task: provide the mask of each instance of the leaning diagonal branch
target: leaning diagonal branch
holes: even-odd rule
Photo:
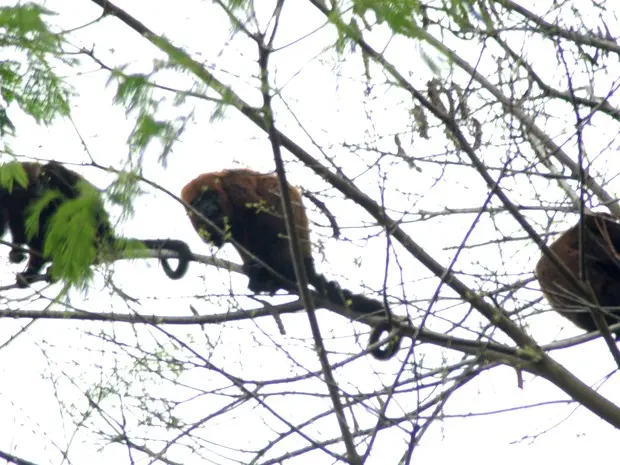
[[[538,86],[547,96],[561,100],[570,103],[575,103],[606,114],[617,121],[620,121],[620,109],[611,105],[608,99],[617,87],[609,91],[606,97],[597,97],[588,98],[561,91],[546,83],[527,61],[510,47],[497,33],[492,33],[491,36],[504,50],[514,61],[517,65],[522,67],[527,73],[530,79],[535,82]]]
[[[620,45],[608,39],[592,34],[582,34],[573,30],[568,30],[546,21],[542,18],[529,10],[511,0],[497,0],[495,1],[507,9],[516,13],[522,16],[533,23],[548,37],[560,37],[580,45],[590,46],[601,50],[605,50],[620,55]]]
[[[17,456],[4,451],[0,450],[0,458],[4,460],[6,460],[6,462],[10,464],[21,465],[38,465],[33,462],[23,459]]]

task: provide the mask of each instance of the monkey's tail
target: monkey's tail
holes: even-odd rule
[[[190,261],[194,258],[190,248],[184,241],[172,239],[139,239],[147,248],[156,251],[167,250],[178,253],[178,265],[176,269],[173,269],[168,262],[167,258],[160,257],[160,262],[165,273],[170,279],[177,280],[183,277],[188,270]]]
[[[322,275],[318,273],[313,273],[309,278],[310,282],[316,289],[318,293],[334,304],[348,308],[354,312],[367,315],[374,314],[381,316],[386,315],[386,310],[384,306],[380,301],[366,297],[360,294],[355,294],[346,289],[341,288],[337,282],[328,280]],[[379,347],[372,349],[371,353],[373,357],[379,360],[387,360],[393,357],[399,351],[402,338],[403,336],[397,335],[387,342],[385,348]],[[377,343],[381,338],[384,332],[391,332],[392,326],[388,321],[373,328],[369,338],[369,345]]]

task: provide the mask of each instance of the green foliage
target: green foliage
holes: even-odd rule
[[[241,9],[245,10],[246,12],[251,4],[248,0],[228,0],[226,3],[228,7],[231,11],[237,11]]]
[[[214,109],[210,117],[209,122],[212,123],[222,119],[225,113],[225,110],[232,105],[234,105],[235,99],[234,95],[230,89],[226,89],[220,94],[221,98],[219,102],[215,105]]]
[[[98,236],[114,232],[102,231],[98,228],[101,221],[108,221],[108,216],[101,193],[91,184],[85,181],[78,184],[79,196],[74,199],[68,199],[57,190],[47,191],[29,207],[25,223],[27,238],[31,238],[40,233],[40,216],[51,203],[62,201],[60,206],[47,224],[45,241],[42,252],[44,257],[50,258],[53,263],[51,273],[54,280],[65,280],[67,291],[71,286],[85,291],[92,276],[92,265],[109,257],[116,258],[121,253],[136,251],[136,256],[140,256],[139,251],[146,249],[141,242],[133,240],[107,240]],[[131,200],[141,191],[139,187],[139,177],[132,173],[122,172],[110,187],[108,193],[111,202],[122,207],[122,216],[128,216],[132,214]],[[0,165],[0,187],[12,190],[16,182],[24,187],[28,186],[28,177],[21,163],[14,161]]]
[[[114,204],[122,207],[121,220],[131,217],[134,213],[132,201],[135,197],[143,192],[140,188],[139,181],[139,177],[130,172],[121,172],[112,184],[107,188],[108,199]]]
[[[15,127],[12,123],[7,113],[5,108],[0,107],[0,137],[4,136],[8,133],[14,133]]]
[[[434,58],[427,53],[424,49],[420,50],[421,57],[424,62],[429,68],[433,73],[434,75],[439,76],[441,73],[441,69],[443,68],[436,63]]]
[[[111,229],[99,229],[100,223],[109,223],[109,217],[105,207],[103,198],[99,190],[89,182],[83,181],[77,185],[80,194],[74,199],[68,199],[56,190],[45,192],[41,199],[37,200],[31,207],[26,220],[26,233],[29,238],[38,233],[40,215],[49,204],[61,199],[62,203],[47,225],[43,254],[52,260],[51,276],[55,280],[63,280],[68,288],[73,287],[85,291],[93,274],[91,265],[135,251],[135,256],[140,256],[139,252],[146,249],[140,241],[113,237],[114,233]],[[139,178],[133,173],[122,172],[108,190],[110,201],[123,207],[123,217],[132,214],[131,200],[139,191]]]
[[[472,26],[470,19],[470,10],[471,6],[469,1],[463,0],[450,0],[449,4],[447,8],[449,15],[461,29],[462,31],[466,31],[471,30]]]
[[[156,105],[156,103],[152,98],[152,90],[147,76],[143,74],[130,74],[132,75],[123,74],[121,69],[113,72],[108,81],[109,85],[114,79],[117,83],[117,90],[114,99],[114,103],[119,103],[124,105],[128,114],[134,110]]]
[[[133,153],[142,153],[152,141],[157,140],[165,147],[161,159],[165,165],[167,155],[170,151],[173,144],[185,127],[187,118],[183,117],[175,120],[159,119],[155,117],[160,102],[153,97],[153,91],[154,85],[151,81],[151,76],[144,74],[124,74],[121,68],[112,72],[108,84],[114,81],[117,85],[117,90],[114,99],[114,103],[124,105],[128,115],[133,112],[137,112],[136,123],[129,137],[128,143]],[[154,72],[164,69],[176,68],[183,69],[180,64],[173,62],[164,62],[158,59],[154,65]],[[184,98],[174,98],[173,105],[178,106],[184,102]]]
[[[176,47],[164,37],[150,34],[146,34],[147,39],[168,56],[168,61],[156,60],[150,74],[125,75],[119,68],[112,73],[111,80],[118,82],[119,87],[115,101],[126,106],[128,113],[135,110],[138,114],[137,121],[129,141],[131,149],[135,152],[142,153],[151,141],[158,140],[163,143],[164,151],[160,160],[165,164],[166,160],[166,154],[170,152],[172,145],[183,131],[186,124],[191,116],[192,112],[174,120],[155,117],[160,103],[153,98],[152,89],[156,87],[155,80],[157,72],[163,69],[172,69],[198,76],[206,89],[212,89],[222,96],[223,105],[231,103],[237,107],[239,103],[235,95],[204,68],[181,49]],[[181,97],[172,99],[173,105],[181,105],[185,100],[186,95],[182,93]],[[219,117],[222,107],[218,107],[215,112],[213,118]],[[243,1],[236,4],[242,7]]]
[[[0,50],[5,55],[9,53],[19,56],[16,60],[6,59],[0,60],[0,96],[6,105],[0,105],[0,135],[14,132],[14,127],[5,109],[11,104],[16,104],[23,111],[34,118],[38,123],[49,124],[56,116],[67,116],[70,112],[69,99],[72,91],[53,70],[52,59],[72,67],[77,61],[63,56],[63,40],[60,35],[52,33],[44,20],[44,16],[51,16],[51,12],[36,4],[28,3],[16,6],[0,7]]]
[[[387,24],[394,33],[403,35],[412,38],[420,38],[421,29],[428,20],[423,2],[419,0],[353,0],[353,14],[363,18],[368,12],[372,12],[378,24]],[[439,17],[442,13],[453,22],[463,31],[470,30],[472,26],[470,18],[472,11],[472,5],[475,0],[444,0],[435,7]],[[345,34],[352,38],[355,33],[355,29],[348,27]],[[338,21],[331,21],[335,24],[343,23],[340,17]]]
[[[28,187],[28,176],[21,163],[17,161],[13,161],[0,165],[0,187],[7,189],[12,193],[14,182],[16,182],[23,187]]]
[[[150,114],[146,112],[141,112],[137,119],[136,124],[129,138],[129,143],[132,150],[137,151],[144,148],[154,139],[158,139],[166,146],[170,145],[176,138],[177,133],[179,129],[172,121],[162,120],[157,120]]]
[[[408,37],[416,37],[419,29],[415,19],[421,12],[421,5],[419,0],[354,0],[353,12],[361,17],[369,11],[373,12],[378,24],[387,23],[395,33],[404,35]]]
[[[98,226],[100,218],[107,217],[100,194],[95,187],[85,182],[78,184],[80,195],[74,199],[64,199],[61,205],[48,223],[43,251],[43,256],[53,259],[52,276],[55,280],[64,280],[70,285],[85,289],[92,276],[92,271],[89,267],[97,260],[97,242]],[[26,232],[29,238],[38,233],[39,227],[39,220],[41,213],[50,203],[63,196],[57,191],[47,191],[31,208],[26,223]]]

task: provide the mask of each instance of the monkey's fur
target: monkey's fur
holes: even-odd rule
[[[536,275],[545,296],[552,307],[559,313],[580,328],[588,332],[598,330],[587,305],[599,305],[604,312],[607,324],[611,325],[620,321],[620,225],[611,217],[605,214],[589,214],[584,215],[585,236],[582,242],[584,249],[584,259],[586,276],[597,302],[592,302],[573,288],[568,280],[553,263],[550,258],[543,254],[536,267]],[[579,222],[551,244],[550,248],[574,275],[579,279],[580,263],[580,251]],[[616,339],[620,339],[620,330],[616,330]]]
[[[249,278],[248,288],[253,292],[274,294],[279,289],[297,293],[296,278],[287,235],[286,224],[280,196],[280,188],[277,176],[273,174],[264,174],[248,169],[231,169],[222,171],[202,174],[188,183],[182,190],[181,198],[200,214],[187,207],[189,217],[194,227],[203,240],[219,247],[233,239],[238,245],[233,244],[241,256],[244,272]],[[310,282],[320,294],[336,305],[350,306],[353,311],[363,314],[377,313],[386,314],[383,303],[341,288],[333,281],[329,281],[315,270],[310,241],[308,220],[299,189],[289,186],[295,225],[301,248],[305,268]],[[397,337],[386,349],[377,348],[372,351],[373,357],[383,360],[389,359],[398,351],[401,337]],[[377,342],[384,331],[389,331],[389,327],[375,327],[370,338],[370,344]],[[203,218],[214,224],[215,228]],[[246,250],[258,259],[254,259]],[[270,271],[265,264],[276,273]]]

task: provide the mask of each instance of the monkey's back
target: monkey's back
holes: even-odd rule
[[[536,275],[545,296],[552,307],[579,327],[587,331],[593,331],[597,329],[588,309],[588,304],[600,305],[606,314],[607,323],[611,325],[619,321],[620,311],[620,264],[617,251],[620,244],[620,225],[601,216],[588,215],[587,220],[584,261],[588,283],[598,302],[592,302],[587,296],[583,296],[557,268],[550,258],[543,254],[536,267]],[[566,232],[550,245],[551,249],[578,280],[580,275],[579,226],[578,224]]]
[[[243,231],[243,237],[234,237],[245,247],[262,235],[269,240],[278,237],[286,236],[286,226],[278,177],[271,173],[262,173],[249,169],[239,168],[201,174],[190,182],[182,189],[181,196],[184,201],[189,204],[205,189],[211,189],[219,192],[222,196],[221,206],[228,216],[237,216],[241,214],[246,218],[251,218],[252,230]],[[294,221],[304,256],[311,257],[308,220],[305,208],[303,204],[300,192],[296,187],[288,185],[292,206]],[[190,219],[197,230],[204,226],[198,215],[192,215],[189,210]]]

